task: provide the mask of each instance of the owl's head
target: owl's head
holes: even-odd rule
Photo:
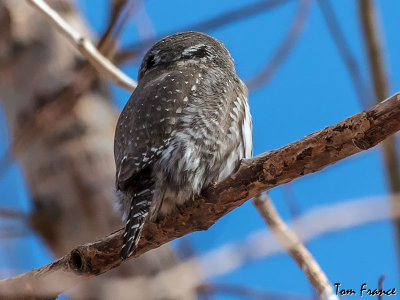
[[[138,76],[138,81],[148,72],[152,70],[158,69],[160,70],[176,66],[183,66],[193,64],[203,64],[212,67],[227,69],[234,71],[234,62],[229,52],[222,42],[206,34],[198,32],[181,32],[166,37],[157,42],[146,54],[141,64]]]

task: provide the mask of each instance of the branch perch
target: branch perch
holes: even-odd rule
[[[120,70],[109,60],[99,52],[97,48],[86,38],[73,28],[55,11],[43,0],[27,0],[27,2],[44,15],[49,22],[54,25],[56,29],[64,35],[74,46],[90,63],[98,72],[113,81],[117,85],[131,92],[136,88],[136,82],[134,81]]]
[[[205,190],[202,197],[181,207],[176,213],[162,220],[158,223],[147,223],[145,227],[137,249],[132,257],[137,257],[150,250],[158,247],[176,238],[198,230],[206,230],[220,218],[246,201],[264,191],[285,183],[304,175],[315,172],[344,158],[375,146],[389,136],[400,130],[400,92],[366,111],[355,115],[339,123],[309,135],[302,139],[279,149],[264,153],[251,160],[244,161],[237,172],[218,184],[214,184]],[[123,229],[121,229],[100,240],[79,246],[63,257],[50,264],[15,277],[0,281],[0,297],[30,296],[33,291],[43,298],[54,297],[90,277],[101,274],[121,264],[119,253],[122,242]]]

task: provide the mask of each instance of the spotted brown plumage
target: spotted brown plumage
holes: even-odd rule
[[[233,61],[228,51],[221,42],[206,34],[194,32],[185,32],[169,36],[156,43],[146,54],[140,67],[137,87],[120,115],[116,129],[114,149],[116,168],[116,188],[119,207],[126,223],[121,258],[124,259],[132,253],[137,245],[143,225],[146,219],[168,214],[177,206],[192,199],[211,183],[222,180],[234,171],[242,158],[252,157],[252,123],[247,101],[247,89],[236,73]]]

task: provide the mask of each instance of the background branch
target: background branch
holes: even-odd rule
[[[86,38],[82,36],[79,32],[75,30],[56,12],[42,0],[27,0],[30,4],[45,16],[54,26],[58,30],[71,42],[92,65],[98,72],[111,80],[117,85],[131,92],[136,88],[137,83],[130,78],[121,71],[110,61],[98,51],[96,47]]]
[[[157,223],[147,223],[137,249],[132,257],[137,257],[144,253],[176,238],[194,231],[207,229],[220,218],[249,199],[268,189],[290,181],[296,178],[319,170],[346,157],[372,147],[400,129],[400,92],[367,111],[353,116],[337,124],[314,133],[301,140],[290,144],[282,148],[262,154],[249,161],[243,162],[238,171],[220,183],[210,186],[197,201],[186,203],[179,211]],[[35,287],[35,291],[40,291],[42,295],[47,297],[56,295],[77,284],[86,278],[103,273],[121,264],[119,254],[122,243],[122,228],[120,230],[96,242],[79,246],[63,257],[48,265],[19,276],[5,280],[0,282],[0,291],[4,293],[10,291],[25,295],[31,293],[30,287]]]
[[[288,56],[291,51],[294,47],[304,29],[309,11],[311,6],[312,0],[300,0],[298,3],[298,7],[295,15],[288,31],[282,43],[277,49],[270,60],[264,68],[253,78],[247,81],[246,84],[248,88],[251,92],[261,87],[272,77],[282,64]]]
[[[278,300],[308,300],[311,298],[303,296],[287,294],[274,292],[262,291],[251,288],[245,286],[224,284],[220,283],[207,283],[200,285],[197,289],[199,293],[216,294],[224,294],[231,295],[235,297],[239,297],[240,299],[263,300],[271,299]]]
[[[380,42],[378,34],[378,26],[375,20],[373,4],[371,0],[359,0],[359,9],[362,23],[362,27],[368,55],[369,63],[375,94],[376,103],[378,103],[387,97],[389,88],[383,59],[381,42]],[[384,161],[385,163],[390,192],[394,195],[400,193],[400,166],[398,156],[398,151],[395,136],[391,136],[382,143]],[[395,220],[397,235],[397,244],[400,245],[400,219]],[[399,199],[395,197],[392,198],[393,206],[395,201],[399,201]],[[400,255],[400,248],[398,245],[397,250]]]
[[[305,274],[310,283],[314,288],[319,296],[320,299],[329,300],[334,300],[339,298],[334,294],[333,289],[327,277],[317,262],[312,255],[302,243],[296,235],[295,232],[289,229],[276,210],[269,196],[265,194],[261,194],[253,199],[253,203],[273,234],[277,239],[282,247],[289,253],[299,267]]]
[[[320,7],[329,31],[336,46],[338,50],[340,56],[348,70],[359,101],[362,108],[365,109],[373,105],[370,93],[370,89],[366,85],[361,74],[360,67],[355,56],[352,52],[350,47],[340,26],[339,21],[331,4],[330,0],[317,0]]]

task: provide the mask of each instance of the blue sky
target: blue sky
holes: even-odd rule
[[[327,126],[338,122],[362,110],[349,74],[337,51],[317,3],[313,2],[306,26],[298,42],[289,56],[273,77],[265,86],[249,95],[249,102],[254,122],[254,155],[283,146]],[[332,282],[341,282],[343,286],[356,289],[364,282],[374,287],[381,275],[386,274],[384,286],[389,288],[398,287],[398,260],[395,254],[394,228],[388,220],[326,235],[310,242],[309,248]],[[387,186],[380,148],[376,148],[346,159],[317,173],[293,181],[289,187],[303,213],[317,206],[333,204],[359,198],[386,194]],[[233,56],[239,76],[245,80],[254,76],[269,59],[285,36],[297,6],[297,1],[290,1],[280,7],[212,31],[208,33],[223,41]],[[128,23],[122,37],[122,44],[136,43],[141,38],[173,32],[255,1],[196,1],[178,0],[162,1],[148,0]],[[286,253],[254,261],[235,271],[210,280],[216,282],[235,283],[270,291],[284,291],[310,295],[311,290],[304,275]],[[266,227],[252,205],[248,202],[221,219],[208,231],[191,234],[189,238],[198,253],[214,249],[228,242],[240,241],[253,232]],[[384,55],[390,86],[390,94],[400,90],[400,0],[387,0],[378,2],[378,16],[384,47]],[[15,272],[22,272],[50,261],[49,253],[33,233],[29,239],[0,242],[0,268],[12,266]],[[365,83],[371,88],[366,57],[358,13],[358,1],[350,0],[331,1],[351,49],[360,65]],[[3,194],[0,204],[5,207],[15,207],[29,211],[29,194],[17,165],[14,165],[0,181],[0,189]],[[79,0],[77,4],[96,34],[101,33],[106,23],[108,11],[108,0]],[[270,195],[285,220],[291,219],[282,188],[271,189]],[[121,109],[129,97],[128,93],[110,84],[117,108]],[[124,65],[124,70],[136,79],[138,66],[134,64]],[[6,131],[4,121],[1,116],[0,125],[4,137]],[[28,244],[35,250],[28,253],[23,250]],[[237,299],[232,297],[218,295],[217,299]],[[382,201],[382,207],[386,207],[388,202]],[[15,251],[11,258],[9,248]],[[0,150],[5,147],[3,138]],[[17,258],[24,253],[23,261]]]

